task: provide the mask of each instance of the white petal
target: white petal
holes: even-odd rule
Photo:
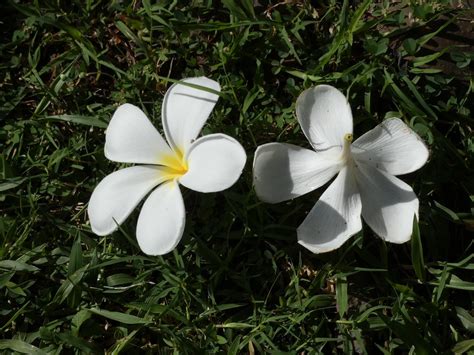
[[[171,146],[182,153],[185,153],[192,142],[199,134],[204,124],[208,118],[218,99],[218,95],[199,89],[184,85],[179,83],[174,83],[168,90],[163,101],[162,112],[163,125],[167,139]],[[193,84],[212,89],[216,91],[220,91],[220,87],[218,83],[205,77],[183,79],[182,82]]]
[[[165,179],[162,168],[157,166],[135,166],[119,170],[105,177],[97,186],[93,192],[88,205],[88,213],[93,232],[99,235],[106,235],[111,233],[117,229],[125,220],[137,205],[150,190]]]
[[[339,149],[322,152],[317,152],[289,144],[277,143],[270,143],[259,146],[255,153],[253,168],[253,177],[255,189],[258,196],[261,200],[270,203],[276,203],[297,197],[312,191],[321,186],[331,179],[340,169],[340,162],[337,160],[341,153]]]
[[[324,85],[319,85],[303,92],[298,98],[296,104],[296,112],[298,120],[308,140],[316,150],[324,150],[336,146],[342,146],[344,143],[344,135],[353,133],[353,124],[350,106],[345,96],[338,90],[332,86]]]
[[[226,189],[233,185],[239,179],[246,161],[246,154],[241,144],[231,137],[223,134],[212,134],[200,138],[194,142],[187,152],[186,158],[188,165],[188,172],[179,179],[180,183],[193,190],[201,192],[214,192]]]
[[[161,185],[151,193],[144,203],[138,219],[136,232],[138,243],[142,251],[149,255],[163,255],[173,250],[179,242],[183,234],[185,223],[185,209],[181,193],[178,185],[176,181],[172,180]]]
[[[363,163],[357,163],[358,168],[354,169],[362,201],[362,215],[365,221],[377,235],[387,241],[395,243],[403,243],[411,239],[413,218],[418,214],[419,202],[411,187],[399,179],[391,175]]]
[[[398,118],[393,118],[384,121],[373,129],[363,135],[354,142],[351,147],[354,159],[358,161],[363,162],[379,169],[393,175],[405,174],[415,171],[425,164],[429,155],[429,151],[420,137],[410,128]]]
[[[314,253],[321,253],[331,251],[338,248],[352,236],[361,230],[362,226],[360,214],[362,206],[361,199],[351,168],[345,167],[340,172],[335,180],[323,194],[301,225],[299,226],[297,231],[299,243]]]
[[[161,157],[171,156],[172,151],[156,129],[143,112],[136,106],[129,104],[123,104],[117,108],[106,130],[105,156],[110,160],[119,162],[130,163],[153,164],[158,164],[162,163]]]

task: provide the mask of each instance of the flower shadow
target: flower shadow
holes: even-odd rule
[[[357,169],[356,174],[358,182],[358,186],[362,197],[362,214],[365,221],[369,224],[376,234],[381,236],[391,234],[390,231],[399,230],[405,227],[411,231],[412,222],[414,215],[418,209],[417,197],[411,187],[401,180],[380,170],[365,164],[358,164],[363,169]],[[376,230],[373,229],[376,225]]]
[[[305,220],[298,229],[300,242],[310,245],[315,244],[324,244],[330,242],[336,238],[333,237],[339,235],[348,229],[347,221],[345,219],[338,211],[324,201],[319,200],[310,212]],[[312,214],[316,214],[313,217]]]
[[[217,102],[217,98],[215,99],[211,99],[206,97],[200,96],[195,94],[195,95],[187,93],[176,92],[174,95],[177,96],[182,96],[199,100],[204,101],[215,104]],[[205,93],[207,92],[203,90],[204,94]]]

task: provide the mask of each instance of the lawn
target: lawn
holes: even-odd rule
[[[473,282],[474,182],[473,55],[472,12],[467,1],[423,1],[195,0],[191,1],[13,0],[0,2],[0,353],[58,353],[295,354],[343,353],[372,354],[437,354],[474,352]],[[400,177],[413,188],[420,202],[419,221],[414,223],[411,242],[391,245],[376,236],[367,225],[338,250],[315,255],[297,243],[296,230],[326,187],[287,202],[270,204],[259,201],[252,184],[252,160],[257,146],[271,142],[284,142],[310,148],[295,116],[295,100],[306,89],[319,84],[333,85],[346,95],[352,108],[356,138],[388,118],[399,117],[425,141],[430,150],[429,162],[416,172]],[[237,139],[247,152],[247,162],[239,182],[223,192],[204,194],[182,188],[186,211],[186,226],[182,240],[174,251],[162,256],[148,256],[139,249],[135,234],[139,208],[111,235],[99,238],[91,229],[86,207],[94,188],[109,173],[129,165],[111,162],[104,157],[105,128],[118,105],[129,102],[141,108],[161,132],[161,105],[166,91],[177,80],[205,75],[221,84],[221,96],[201,134],[224,133]]]

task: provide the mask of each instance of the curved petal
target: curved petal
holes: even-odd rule
[[[344,167],[335,180],[323,194],[301,225],[297,228],[298,240],[299,243],[314,253],[321,253],[331,251],[338,248],[352,236],[362,229],[361,217],[360,216],[362,207],[361,198],[357,188],[357,185],[350,167]]]
[[[312,191],[329,181],[340,169],[341,165],[338,159],[341,153],[340,149],[321,152],[317,152],[290,144],[276,143],[270,143],[259,146],[255,153],[253,165],[253,179],[256,192],[259,198],[263,201],[270,203],[277,203],[297,197]]]
[[[173,148],[184,155],[194,139],[198,136],[204,124],[208,118],[217,101],[219,96],[204,90],[184,85],[180,83],[174,83],[168,90],[163,101],[162,112],[163,127],[168,141]],[[216,82],[205,77],[198,77],[196,78],[188,78],[181,81],[182,82],[209,88],[220,92],[220,85]]]
[[[412,233],[413,219],[418,213],[419,202],[411,187],[399,179],[395,177],[366,164],[358,163],[355,170],[355,174],[362,200],[362,215],[365,221],[375,233],[385,240],[394,243],[403,243],[410,240]]]
[[[415,171],[425,164],[429,155],[429,151],[420,137],[410,128],[398,118],[393,118],[384,121],[373,129],[363,135],[354,142],[351,147],[354,159],[372,166],[393,175],[405,174]]]
[[[143,252],[149,255],[163,255],[173,250],[179,242],[182,236],[185,225],[185,209],[181,193],[178,185],[176,181],[172,180],[161,185],[151,193],[144,203],[138,219],[136,232],[138,244]]]
[[[164,163],[160,157],[164,157],[172,155],[172,151],[165,141],[140,108],[130,104],[123,104],[117,108],[106,130],[105,156],[110,160],[119,162],[130,163],[153,164],[159,164]]]
[[[350,106],[345,96],[338,90],[332,86],[324,85],[319,85],[303,92],[298,98],[296,104],[296,112],[298,120],[308,140],[316,150],[325,150],[335,146],[343,146],[344,142],[344,135],[353,133],[353,121]]]
[[[166,175],[162,168],[157,166],[135,166],[119,170],[107,176],[97,185],[92,194],[88,206],[88,213],[93,232],[99,235],[108,235],[117,229],[118,225],[122,224],[137,205],[151,189],[162,182],[166,179]]]
[[[226,189],[233,185],[239,179],[246,161],[246,154],[241,144],[231,137],[223,134],[212,134],[200,138],[193,143],[187,152],[186,159],[188,166],[188,171],[179,180],[181,184],[193,190],[201,192],[214,192]]]

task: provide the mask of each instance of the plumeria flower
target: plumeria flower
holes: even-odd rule
[[[137,222],[136,233],[139,246],[144,253],[151,255],[161,255],[172,251],[181,239],[185,224],[185,209],[179,184],[193,190],[206,193],[220,191],[228,188],[235,183],[241,174],[246,161],[245,151],[235,139],[223,134],[211,134],[197,138],[218,99],[218,95],[176,82],[166,93],[162,107],[162,121],[167,143],[140,109],[130,104],[124,104],[117,108],[106,130],[105,155],[108,159],[117,162],[141,164],[119,170],[105,177],[93,191],[88,208],[88,212],[92,229],[98,235],[108,235],[117,229],[125,220],[142,199],[152,190],[143,205]],[[220,91],[219,83],[204,77],[184,79],[182,82]]]
[[[276,203],[300,196],[316,189],[337,176],[320,198],[297,230],[298,242],[314,253],[328,252],[337,248],[362,229],[361,216],[376,234],[388,242],[403,243],[409,240],[412,232],[413,218],[418,215],[419,202],[411,187],[394,176],[412,172],[424,165],[430,153],[420,137],[398,118],[388,119],[353,142],[353,121],[350,107],[344,95],[332,86],[320,85],[302,92],[296,103],[296,114],[301,127],[314,150],[305,149],[291,144],[271,143],[259,146],[255,154],[253,169],[256,194],[265,202]]]

